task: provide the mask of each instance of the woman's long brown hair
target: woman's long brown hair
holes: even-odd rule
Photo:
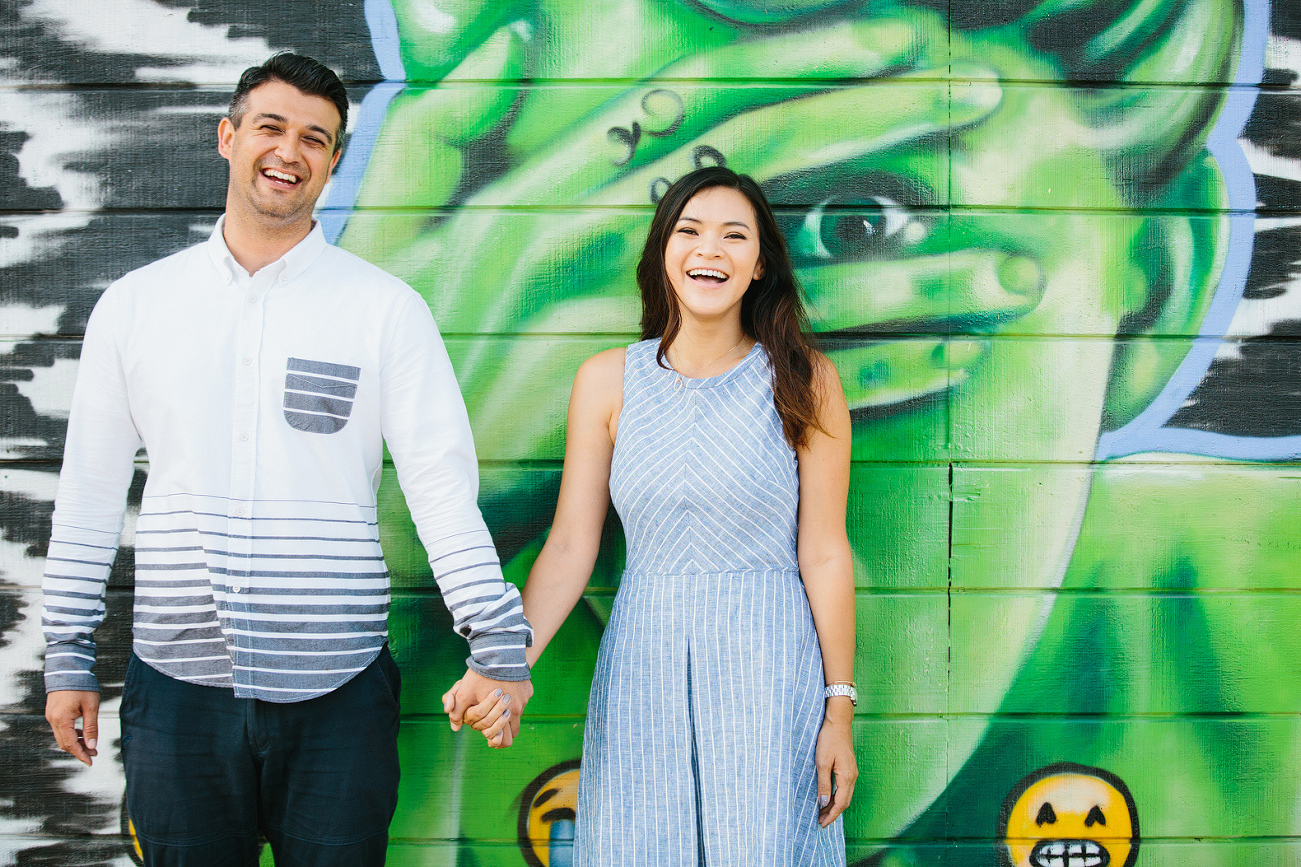
[[[814,343],[786,244],[769,204],[758,184],[750,177],[720,166],[708,166],[688,173],[671,185],[659,201],[636,272],[642,302],[641,339],[661,338],[656,362],[666,368],[665,355],[682,326],[680,308],[665,268],[664,250],[687,202],[703,189],[722,187],[738,190],[749,200],[756,216],[763,276],[751,282],[741,301],[741,326],[745,335],[762,344],[772,364],[774,403],[782,422],[784,437],[793,449],[805,445],[811,430],[822,430],[818,422],[819,399],[814,386]]]

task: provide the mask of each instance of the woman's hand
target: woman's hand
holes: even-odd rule
[[[499,681],[488,678],[472,670],[468,670],[443,697],[444,710],[449,714],[449,722],[453,731],[459,731],[463,724],[467,724],[484,735],[490,746],[497,748],[509,747],[520,731],[520,717],[533,692],[532,681]]]
[[[833,696],[827,700],[827,708],[817,741],[815,755],[818,783],[819,807],[819,825],[828,827],[847,807],[852,797],[858,775],[858,769],[852,741],[853,706],[845,696]]]
[[[477,731],[483,734],[490,747],[503,748],[511,746],[513,742],[511,695],[501,690],[496,690],[479,704],[471,707],[465,712],[464,721]]]

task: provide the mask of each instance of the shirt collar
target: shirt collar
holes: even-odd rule
[[[277,277],[282,282],[286,282],[298,276],[310,266],[327,244],[320,221],[316,219],[307,236],[277,260],[258,272],[267,271],[270,277]],[[207,243],[209,254],[214,264],[226,280],[238,282],[249,279],[247,273],[234,258],[224,241],[223,232],[225,214],[219,218]]]

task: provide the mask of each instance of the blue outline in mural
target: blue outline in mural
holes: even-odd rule
[[[389,0],[365,0],[364,12],[371,34],[372,47],[384,79],[367,93],[359,110],[348,145],[317,215],[327,240],[335,244],[342,233],[353,210],[360,187],[390,103],[405,87],[405,72],[400,53],[400,42],[396,14]]]
[[[1245,0],[1243,41],[1239,64],[1230,95],[1208,139],[1208,148],[1222,172],[1229,195],[1230,243],[1225,263],[1211,306],[1190,351],[1158,397],[1128,425],[1100,436],[1096,457],[1101,460],[1144,452],[1186,453],[1220,458],[1254,460],[1294,460],[1301,456],[1301,436],[1269,437],[1236,436],[1184,428],[1164,427],[1203,380],[1221,345],[1243,296],[1254,247],[1256,194],[1255,179],[1238,139],[1254,108],[1264,70],[1264,54],[1270,26],[1269,0]]]
[[[405,82],[406,75],[400,52],[400,36],[396,13],[390,0],[365,0],[364,12],[367,23],[370,29],[375,57],[386,82]]]

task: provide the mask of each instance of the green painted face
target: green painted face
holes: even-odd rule
[[[1098,432],[1149,401],[1186,347],[1176,341],[1148,341],[1147,332],[1196,324],[1219,266],[1220,220],[1138,216],[1116,178],[1128,133],[1081,91],[1046,84],[1062,74],[1011,28],[962,33],[931,12],[894,6],[844,19],[829,2],[798,3],[802,29],[733,26],[686,4],[669,14],[661,5],[544,4],[544,30],[489,13],[490,4],[465,4],[462,29],[439,29],[424,3],[398,2],[406,60],[442,82],[408,90],[393,101],[343,244],[411,282],[429,300],[457,365],[482,461],[485,512],[516,576],[525,574],[554,502],[569,386],[579,362],[602,348],[635,340],[638,307],[632,275],[657,190],[702,161],[719,160],[760,180],[780,212],[816,327],[840,372],[855,418],[849,528],[859,586],[859,711],[872,716],[855,731],[863,775],[845,828],[849,836],[889,838],[932,802],[984,732],[981,721],[946,723],[931,715],[994,713],[1035,638],[1070,556],[1088,495]],[[532,714],[581,714],[607,594],[596,591],[549,652],[565,665],[539,665]],[[419,582],[419,547],[392,484],[381,491],[386,549],[398,582]],[[577,755],[577,740],[514,747],[519,785],[501,793],[504,805],[546,768]],[[1223,199],[1215,166],[1200,155],[1184,168],[1174,207],[1196,207]],[[459,654],[439,663],[412,650],[435,696],[456,676]],[[526,75],[638,83],[475,85],[460,80],[520,79]],[[731,22],[758,21],[762,3],[704,3]],[[617,554],[593,580],[596,588],[617,583]],[[889,780],[870,772],[881,755],[893,755]],[[413,794],[402,810],[414,816],[424,796]],[[460,822],[497,822],[475,810]]]

